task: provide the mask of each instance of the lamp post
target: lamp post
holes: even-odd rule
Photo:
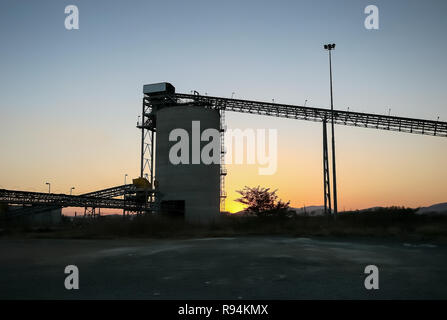
[[[71,187],[70,190],[70,197],[72,194],[72,190],[76,189],[74,188],[76,187]]]
[[[51,184],[48,182],[44,183],[47,185],[48,185],[48,192],[50,195],[50,188]]]
[[[129,174],[125,174],[124,179],[124,185],[126,185],[126,179],[128,175]]]
[[[333,180],[333,196],[334,210],[334,214],[337,214],[338,210],[337,209],[337,199],[336,178],[336,174],[335,151],[335,141],[334,122],[333,99],[332,75],[331,52],[331,51],[335,49],[335,45],[333,42],[332,44],[328,44],[324,45],[324,50],[328,50],[329,54],[330,84],[331,111],[331,118],[332,140],[332,158]]]

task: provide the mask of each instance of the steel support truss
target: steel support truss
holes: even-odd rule
[[[327,131],[327,122],[325,119],[323,122],[323,166],[324,188],[324,214],[328,214],[332,213],[331,203],[330,188],[330,178],[329,167],[328,154]]]
[[[225,145],[225,133],[226,129],[225,118],[225,110],[226,109],[222,108],[219,110],[220,114],[220,133],[221,143],[220,166],[220,208],[221,212],[225,212],[225,203],[227,195],[225,189],[225,178],[227,174],[227,171],[225,165],[225,152],[226,154]]]
[[[195,104],[210,108],[218,109],[223,108],[228,111],[296,119],[309,121],[322,122],[326,119],[331,119],[331,110],[326,109],[274,103],[207,96],[198,95],[182,94],[176,93],[175,97],[179,103],[193,101]],[[352,126],[385,130],[427,135],[443,137],[447,137],[447,122],[383,115],[338,110],[334,110],[334,123],[340,125]]]
[[[111,198],[112,196],[129,195],[139,190],[132,185],[125,185],[83,195],[73,195],[46,193],[22,191],[0,189],[0,203],[6,203],[10,205],[19,205],[26,206],[22,209],[18,209],[11,213],[15,216],[31,213],[36,213],[36,210],[43,211],[63,207],[84,207],[86,215],[94,216],[100,213],[94,209],[104,208],[121,209],[132,212],[153,212],[153,203],[149,202],[140,202],[124,199]],[[153,195],[155,192],[151,189],[149,192]]]
[[[150,183],[152,188],[154,188],[154,158],[155,136],[155,119],[154,106],[150,102],[150,101],[143,97],[142,108],[141,120],[137,124],[137,128],[141,129],[141,144],[140,167],[140,177],[148,179]]]

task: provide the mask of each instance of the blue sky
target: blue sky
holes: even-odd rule
[[[442,1],[171,1],[2,1],[0,26],[2,107],[26,99],[25,90],[33,96],[32,102],[47,100],[51,91],[51,104],[58,105],[63,102],[107,101],[119,112],[124,112],[122,102],[135,108],[141,91],[141,84],[165,80],[173,83],[179,91],[186,92],[192,89],[216,95],[230,95],[234,91],[241,97],[265,100],[271,98],[290,103],[301,103],[307,98],[311,104],[324,106],[328,105],[327,84],[327,58],[321,44],[328,42],[337,43],[334,59],[334,76],[335,104],[341,108],[349,105],[354,109],[383,113],[388,104],[398,114],[431,118],[438,115],[447,118],[443,108],[446,67],[444,60],[447,44],[443,39],[447,24],[444,16],[447,4]],[[76,4],[80,11],[80,30],[67,31],[64,27],[64,7],[68,4]],[[380,14],[380,29],[373,31],[363,28],[365,6],[372,3],[378,6]]]
[[[321,44],[328,42],[337,43],[334,59],[334,77],[335,103],[342,108],[348,105],[355,109],[382,113],[389,104],[395,112],[404,115],[432,118],[438,115],[447,118],[443,108],[446,67],[444,60],[447,44],[443,39],[447,24],[444,16],[447,6],[443,1],[170,1],[2,1],[0,26],[2,107],[9,103],[18,103],[25,90],[33,94],[33,102],[47,100],[51,91],[51,103],[57,105],[68,100],[77,102],[108,101],[120,112],[120,105],[138,101],[142,83],[166,80],[172,82],[179,91],[187,92],[192,89],[216,95],[230,95],[234,90],[238,96],[262,100],[274,98],[279,101],[301,103],[306,99],[316,105],[327,106],[327,58]],[[80,11],[80,30],[67,31],[64,27],[64,7],[68,4],[76,4]],[[375,31],[366,30],[363,26],[365,15],[362,10],[369,4],[376,4],[380,11],[380,29]]]
[[[307,99],[310,106],[329,107],[327,54],[322,44],[335,42],[337,46],[333,55],[335,108],[386,114],[391,107],[393,115],[447,120],[446,63],[447,42],[443,40],[447,29],[447,1],[170,1],[1,1],[0,5],[0,130],[2,151],[0,185],[7,188],[16,186],[43,189],[41,181],[51,177],[60,179],[62,193],[70,184],[61,180],[86,174],[81,168],[89,168],[90,184],[82,181],[85,189],[112,183],[105,175],[114,172],[116,183],[120,183],[125,172],[136,175],[138,171],[139,133],[135,126],[141,103],[143,83],[170,81],[180,93],[195,90],[217,96],[231,96],[232,91],[239,98],[301,104]],[[262,117],[257,118],[238,114],[228,114],[229,127],[282,127],[284,122]],[[78,5],[80,16],[80,29],[69,31],[64,28],[65,5]],[[364,9],[369,3],[379,7],[380,30],[364,29]],[[340,128],[340,135],[355,145],[351,129]],[[389,133],[377,133],[377,140],[366,140],[381,146]],[[430,154],[445,142],[438,140],[423,152]],[[293,127],[303,123],[287,122],[290,130],[279,134],[294,135]],[[397,143],[410,144],[416,141],[402,136]],[[307,138],[314,134],[313,129],[304,129],[301,134]],[[320,151],[319,136],[314,148]]]

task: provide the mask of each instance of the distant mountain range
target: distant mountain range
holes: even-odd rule
[[[445,203],[441,203],[426,207],[421,207],[417,212],[417,214],[447,214],[447,202]]]
[[[441,203],[432,205],[427,207],[423,207],[419,208],[416,212],[418,214],[447,214],[447,202],[445,203]],[[289,208],[294,211],[298,214],[307,214],[312,216],[316,216],[324,214],[324,206],[305,206],[307,207],[295,208]],[[383,207],[378,206],[359,210],[357,211],[361,212],[367,212],[375,210]],[[243,211],[236,213],[239,214],[243,213]]]
[[[304,206],[306,207],[296,208],[289,208],[292,210],[296,212],[296,214],[301,214],[316,215],[320,215],[324,214],[324,206]]]

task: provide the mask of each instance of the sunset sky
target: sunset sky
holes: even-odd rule
[[[46,192],[45,182],[50,182],[54,193],[68,193],[73,185],[77,194],[122,184],[126,173],[134,179],[139,173],[140,132],[135,126],[140,111],[143,84],[167,81],[175,86],[177,92],[188,93],[193,90],[210,95],[228,97],[235,91],[235,98],[303,105],[306,99],[308,106],[329,107],[328,58],[322,44],[337,43],[333,53],[334,101],[336,109],[385,114],[390,110],[393,115],[447,121],[446,59],[447,1],[314,1],[29,1],[0,1],[0,188]],[[336,126],[337,162],[339,210],[394,205],[417,207],[447,201],[447,139],[359,128]],[[234,113],[226,113],[228,128],[270,128],[278,130],[278,169],[275,175],[259,177],[256,165],[229,165],[226,187],[228,193],[227,210],[236,211],[241,207],[234,201],[238,188],[259,185],[279,189],[278,195],[296,207],[322,204],[322,125],[318,123]],[[66,30],[64,7],[70,4],[79,6],[80,30]],[[379,8],[380,30],[366,30],[364,8],[373,3]]]

